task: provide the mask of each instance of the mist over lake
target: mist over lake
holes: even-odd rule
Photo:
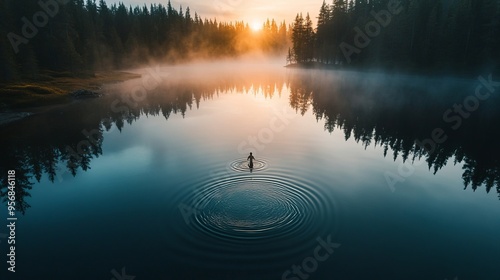
[[[342,71],[287,69],[278,64],[242,61],[198,64],[180,66],[155,66],[132,70],[143,77],[106,87],[104,98],[76,101],[1,128],[12,137],[2,139],[2,165],[16,170],[18,202],[24,213],[17,229],[23,239],[17,249],[19,265],[29,265],[31,269],[17,272],[22,279],[53,278],[79,271],[75,279],[110,278],[110,270],[125,267],[127,274],[147,279],[293,279],[293,265],[312,279],[367,279],[373,276],[391,279],[444,279],[458,274],[464,279],[495,279],[499,269],[483,259],[499,259],[500,250],[496,235],[499,231],[500,202],[498,198],[499,169],[496,125],[500,117],[496,109],[500,100],[494,93],[454,131],[455,122],[443,121],[443,113],[472,95],[481,81],[455,78],[438,79],[407,75]],[[433,146],[417,146],[418,141],[433,139],[435,128],[442,128],[447,140]],[[253,170],[248,168],[247,156],[251,151],[255,158]]]
[[[367,279],[396,280],[499,280],[500,251],[500,132],[500,0],[416,0],[250,1],[154,1],[2,0],[0,6],[0,277],[7,280],[144,280],[363,280]]]

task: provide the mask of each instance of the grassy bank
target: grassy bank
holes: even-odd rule
[[[120,82],[140,77],[141,75],[124,72],[115,72],[114,71],[97,73],[90,75],[74,77],[71,73],[49,72],[44,73],[39,79],[27,81],[19,81],[8,83],[4,83],[0,84],[0,111],[12,109],[22,109],[63,103],[69,101],[69,94],[77,90],[83,89],[94,91],[99,91],[100,87],[105,84]]]

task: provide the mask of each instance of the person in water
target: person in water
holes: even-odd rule
[[[251,152],[247,159],[248,160],[250,161],[248,165],[250,167],[248,168],[253,168],[253,160],[255,160],[255,159],[252,153]]]

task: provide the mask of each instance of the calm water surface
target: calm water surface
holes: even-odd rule
[[[2,128],[0,168],[4,187],[7,170],[16,169],[18,213],[15,275],[6,272],[7,242],[0,238],[2,279],[133,279],[203,279],[482,279],[500,279],[500,151],[498,144],[500,118],[498,94],[493,93],[484,100],[471,98],[480,82],[475,80],[438,79],[371,73],[295,70],[255,63],[242,64],[223,63],[138,70],[144,78],[106,87],[107,95],[101,99],[78,101]],[[246,158],[251,151],[256,159],[253,170],[248,169]],[[453,105],[463,103],[470,111],[454,112]],[[6,223],[7,212],[5,201],[0,214],[2,223]],[[425,148],[416,144],[424,140]]]

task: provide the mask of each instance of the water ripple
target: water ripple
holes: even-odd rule
[[[244,159],[239,159],[234,161],[229,164],[229,166],[233,171],[242,172],[249,172],[250,168],[248,164],[249,163],[246,158],[242,158]],[[266,160],[261,158],[257,159],[253,161],[254,165],[251,171],[256,172],[265,170],[268,168],[268,164]]]
[[[226,261],[239,261],[243,265],[247,262],[279,259],[287,263],[291,257],[316,247],[316,238],[334,234],[338,226],[336,204],[333,198],[312,182],[299,177],[290,172],[284,172],[280,170],[269,170],[270,171],[255,174],[247,173],[236,173],[232,176],[213,178],[207,181],[203,181],[178,194],[177,200],[194,209],[190,222],[175,228],[180,241],[174,249],[179,257],[184,256],[193,262],[193,255],[199,256],[199,265],[223,266]],[[269,266],[278,265],[269,262]]]
[[[196,223],[194,223],[198,230],[217,238],[252,239],[266,239],[285,236],[294,233],[303,223],[307,222],[309,215],[313,213],[307,210],[316,209],[318,203],[314,196],[297,186],[276,178],[262,177],[241,177],[213,183],[203,192],[198,193],[199,197],[193,197],[197,202],[194,207],[202,210],[196,217]]]

